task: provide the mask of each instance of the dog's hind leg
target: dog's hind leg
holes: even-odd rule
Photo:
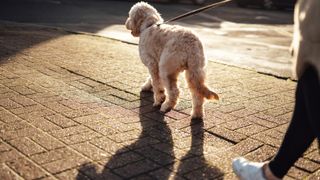
[[[203,105],[205,96],[203,92],[203,88],[208,88],[204,85],[205,77],[205,73],[202,68],[201,70],[200,67],[197,71],[196,69],[190,70],[186,70],[185,74],[188,85],[191,91],[192,97],[192,112],[191,114],[193,119],[199,118],[203,118],[204,113],[203,110]]]
[[[162,81],[163,81],[168,97],[164,103],[162,105],[160,110],[163,112],[166,112],[172,109],[177,103],[179,95],[179,91],[177,83],[177,79],[179,74],[179,70],[175,68],[172,67],[172,65],[169,65],[168,63],[166,64],[164,64],[160,65],[160,76]],[[169,68],[168,65],[171,67]]]
[[[152,84],[151,84],[153,92],[154,92],[154,101],[153,106],[160,106],[165,100],[164,88],[161,80],[159,74],[159,70],[157,66],[156,67],[152,66],[154,67],[148,67],[149,72],[151,76],[152,80],[151,79]]]

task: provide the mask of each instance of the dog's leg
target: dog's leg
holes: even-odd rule
[[[190,90],[192,95],[192,111],[191,115],[193,119],[196,119],[203,118],[204,112],[203,113],[204,96],[200,91],[204,85],[204,74],[203,70],[199,70],[198,72],[192,72],[189,70],[188,69],[185,73],[186,79]]]
[[[150,67],[148,68],[152,79],[152,87],[154,94],[154,102],[153,106],[160,106],[165,100],[164,88],[161,80],[159,75],[159,71],[158,67]]]
[[[142,86],[141,90],[144,91],[152,91],[152,81],[151,77],[148,77],[148,78],[144,84]]]
[[[202,119],[204,115],[203,107],[204,101],[204,97],[201,95],[194,92],[192,92],[192,110],[191,115],[192,119]]]
[[[160,68],[160,76],[163,81],[165,88],[167,92],[168,97],[165,102],[161,105],[161,107],[160,111],[165,112],[170,111],[177,103],[177,102],[179,95],[179,90],[177,84],[177,79],[179,72],[167,72],[165,68],[163,69]]]

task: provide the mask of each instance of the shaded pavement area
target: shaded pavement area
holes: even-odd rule
[[[179,81],[182,92],[179,103],[175,109],[165,114],[161,114],[158,109],[152,107],[152,93],[140,93],[140,87],[148,75],[147,70],[139,60],[137,46],[96,36],[71,33],[58,29],[11,23],[0,23],[0,179],[147,179],[236,179],[231,169],[231,160],[238,156],[244,156],[251,160],[263,161],[268,160],[276,153],[291,118],[294,103],[295,81],[279,79],[252,71],[212,62],[207,65],[208,85],[219,93],[221,101],[206,102],[205,109],[206,116],[203,121],[190,120],[191,97],[182,75]],[[316,179],[320,177],[320,159],[315,141],[309,149],[290,170],[285,179]]]

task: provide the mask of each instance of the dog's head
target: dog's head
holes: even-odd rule
[[[139,2],[132,6],[132,7],[129,12],[129,16],[127,19],[125,24],[127,29],[131,30],[131,34],[136,37],[140,36],[141,31],[150,26],[154,24],[163,22],[163,20],[157,10],[147,3],[145,2]]]

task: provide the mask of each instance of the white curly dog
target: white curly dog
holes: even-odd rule
[[[193,108],[192,113],[192,118],[203,118],[203,107],[204,99],[219,99],[218,95],[209,89],[205,84],[205,73],[204,69],[206,62],[201,41],[192,31],[180,26],[173,25],[161,24],[163,20],[157,10],[147,3],[143,2],[138,2],[130,9],[129,14],[125,24],[127,29],[131,30],[131,34],[136,37],[140,36],[139,43],[139,49],[140,57],[143,63],[149,70],[150,76],[142,88],[143,91],[148,91],[152,90],[154,93],[154,106],[161,106],[160,111],[165,112],[170,111],[177,103],[179,92],[177,84],[177,80],[179,73],[185,71],[185,75],[187,82],[192,94],[192,104]],[[166,98],[164,89],[166,89],[167,98]]]

